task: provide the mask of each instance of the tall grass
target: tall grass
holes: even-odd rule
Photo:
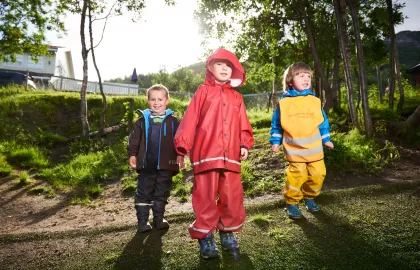
[[[5,157],[1,154],[0,155],[0,177],[8,176],[12,172],[12,168],[7,162]]]
[[[342,172],[376,173],[391,161],[399,158],[399,154],[394,145],[389,142],[382,148],[372,139],[368,138],[360,133],[357,129],[353,129],[346,133],[333,133],[332,140],[334,143],[334,150],[326,152],[325,159],[327,168]]]
[[[124,146],[120,145],[109,147],[103,151],[75,155],[67,162],[61,163],[54,167],[45,169],[40,172],[38,175],[50,182],[54,187],[61,188],[65,186],[73,187],[80,186],[90,186],[105,182],[115,178],[128,170]]]
[[[33,169],[37,170],[43,168],[48,167],[50,164],[48,157],[45,150],[36,146],[32,146],[19,143],[15,141],[6,142],[0,143],[0,151],[5,157],[7,162],[11,165],[22,168]]]

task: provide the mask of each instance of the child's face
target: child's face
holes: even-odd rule
[[[212,72],[215,77],[216,82],[220,84],[224,84],[226,82],[231,78],[232,72],[232,65],[229,61],[221,60],[217,60],[217,59],[213,61],[212,60],[209,66],[210,71]]]
[[[292,82],[293,89],[294,89],[300,92],[300,91],[311,88],[311,81],[312,75],[309,73],[303,72],[298,74],[293,77],[293,84]]]
[[[149,90],[148,103],[150,108],[154,114],[158,114],[160,115],[165,113],[166,107],[169,103],[169,99],[166,95],[166,91],[164,90],[151,90],[150,92]]]

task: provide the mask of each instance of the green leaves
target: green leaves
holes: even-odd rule
[[[8,62],[6,61],[16,62],[16,54],[30,53],[35,62],[37,56],[48,54],[48,45],[45,44],[45,31],[55,31],[60,32],[64,31],[64,25],[60,18],[66,10],[66,4],[69,0],[53,0],[49,1],[27,0],[5,0],[0,3],[0,62]]]

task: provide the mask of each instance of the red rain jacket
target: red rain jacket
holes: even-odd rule
[[[239,86],[243,84],[245,80],[245,74],[242,66],[234,54],[222,48],[219,49],[209,57],[206,64],[207,68],[206,78],[204,85],[200,85],[189,105],[181,122],[174,139],[177,152],[182,155],[186,155],[190,151],[190,159],[193,166],[194,174],[217,168],[222,168],[236,172],[240,172],[240,147],[245,147],[249,150],[253,146],[254,140],[250,123],[246,113],[242,95],[230,87],[235,86]],[[222,85],[216,83],[214,76],[209,69],[209,62],[214,59],[222,59],[230,61],[233,65],[232,74],[230,81]]]

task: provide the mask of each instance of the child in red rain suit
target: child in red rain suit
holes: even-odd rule
[[[201,257],[212,258],[218,257],[218,250],[214,240],[213,231],[218,228],[223,249],[235,252],[238,247],[238,243],[233,233],[241,230],[246,216],[243,203],[243,189],[240,177],[241,167],[241,160],[247,159],[249,149],[253,146],[254,140],[250,123],[246,113],[242,95],[231,88],[241,86],[245,81],[245,74],[242,66],[236,56],[228,50],[220,48],[213,53],[207,60],[206,65],[207,71],[204,85],[200,85],[188,107],[179,127],[174,139],[177,152],[182,155],[186,155],[189,151],[194,174],[194,184],[192,194],[192,203],[196,218],[189,228],[191,238],[199,240]],[[179,162],[183,167],[183,161],[180,156]]]

